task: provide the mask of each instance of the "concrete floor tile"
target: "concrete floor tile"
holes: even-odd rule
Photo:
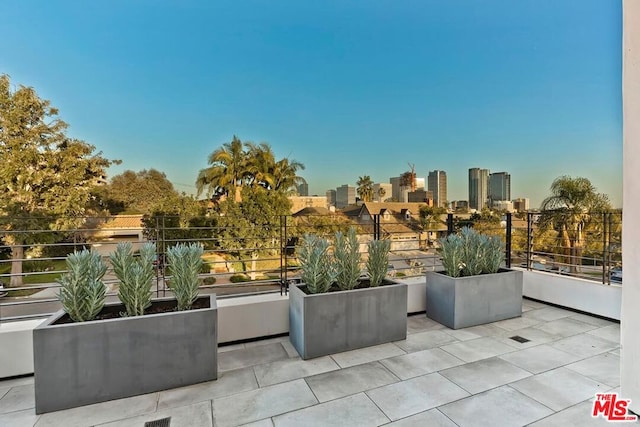
[[[437,408],[460,427],[495,426],[505,427],[526,425],[554,413],[551,409],[513,389],[508,386],[502,386]]]
[[[464,329],[459,329],[455,330],[446,328],[442,331],[450,335],[454,338],[459,341],[465,341],[482,337],[483,336]]]
[[[457,340],[442,330],[430,330],[432,331],[427,331],[408,335],[405,340],[395,342],[393,343],[406,352],[413,352],[427,349],[441,346],[442,345],[450,343],[457,342]]]
[[[394,374],[403,380],[431,373],[463,364],[464,362],[456,357],[438,348],[434,348],[381,360],[380,362]]]
[[[379,360],[404,354],[406,353],[397,346],[391,343],[369,347],[331,355],[331,356],[338,365],[343,368]]]
[[[510,332],[504,337],[499,339],[502,342],[516,349],[520,350],[537,346],[542,344],[551,343],[562,338],[548,333],[546,332],[532,327]],[[522,343],[512,339],[513,336],[519,336],[527,339],[530,341]]]
[[[607,340],[612,342],[616,344],[620,344],[620,325],[618,324],[611,325],[592,330],[587,333]]]
[[[300,358],[300,356],[295,348],[291,343],[290,341],[285,341],[281,343],[290,358]]]
[[[531,373],[515,366],[499,358],[490,358],[440,371],[441,375],[458,385],[471,394],[475,394],[531,376]]]
[[[300,378],[306,377],[340,369],[339,367],[331,357],[326,356],[309,360],[293,359],[278,361],[254,367],[255,374],[259,384],[261,387],[289,381]]]
[[[156,410],[158,394],[152,393],[133,397],[105,402],[64,410],[43,414],[35,425],[38,427],[84,427],[97,425],[119,420],[123,420],[145,414],[154,413]]]
[[[569,317],[577,320],[600,327],[608,326],[616,324],[620,324],[613,321],[608,320],[593,316],[585,314],[580,313],[576,313]]]
[[[415,427],[419,426],[440,427],[456,427],[458,426],[454,423],[437,409],[432,409],[391,423],[385,426],[388,427]]]
[[[537,374],[572,363],[580,359],[580,357],[557,349],[545,344],[500,356],[501,359],[505,360],[530,372]]]
[[[576,404],[595,395],[595,393],[607,391],[610,387],[592,380],[574,371],[562,367],[527,378],[509,385],[524,394],[534,399],[555,411],[559,411]]]
[[[554,307],[545,306],[544,308],[535,309],[526,312],[521,316],[528,318],[542,321],[547,322],[574,315],[575,312]]]
[[[547,304],[529,299],[523,298],[523,305],[527,306],[534,309],[550,307]]]
[[[577,335],[562,339],[550,344],[553,347],[563,351],[571,353],[583,358],[590,357],[602,353],[611,351],[616,349],[618,345],[612,342],[588,333]]]
[[[484,324],[461,329],[460,330],[473,333],[482,337],[502,338],[510,333],[502,328],[498,327],[493,324]]]
[[[7,379],[0,380],[0,388],[8,387],[12,387],[26,385],[34,384],[34,378],[33,374],[28,376],[16,377],[15,378]]]
[[[208,401],[215,398],[223,397],[243,392],[257,389],[258,385],[252,368],[245,368],[239,370],[229,371],[220,373],[217,380],[169,390],[163,391],[159,393],[158,409],[162,409],[174,407],[183,407],[197,402]]]
[[[468,396],[469,394],[458,386],[437,373],[434,373],[374,389],[366,393],[390,419],[395,421]]]
[[[259,421],[251,422],[252,423],[243,424],[242,427],[274,427],[274,425],[270,417]]]
[[[331,401],[282,415],[274,417],[273,420],[275,427],[291,427],[306,426],[311,427],[316,426],[320,427],[329,426],[361,426],[365,427],[372,426],[377,426],[388,423],[389,419],[380,410],[364,393],[358,394]]]
[[[313,376],[306,378],[307,383],[319,401],[323,402],[343,397],[393,383],[398,382],[398,378],[396,377],[379,362],[372,362],[367,364],[357,365],[352,367]]]
[[[228,371],[272,362],[278,360],[284,360],[290,358],[281,343],[277,342],[258,346],[253,346],[248,348],[231,351],[218,354],[218,366],[220,372]]]
[[[575,335],[595,329],[598,327],[593,325],[568,317],[557,319],[557,320],[546,322],[534,327],[547,333],[560,337],[567,337]]]
[[[514,331],[538,325],[542,322],[540,320],[524,317],[515,317],[517,318],[508,319],[492,323],[492,325],[499,327],[508,331]]]
[[[601,418],[594,418],[591,416],[592,412],[592,401],[586,401],[551,415],[532,424],[528,427],[586,427],[609,426],[617,424],[608,422]]]
[[[408,316],[407,323],[407,330],[408,334],[418,333],[423,332],[429,330],[434,330],[446,328],[443,325],[431,319],[427,318],[425,314],[418,314],[416,315]]]
[[[12,387],[8,390],[0,400],[0,414],[17,411],[36,407],[35,406],[34,384],[27,384],[29,385],[24,385]]]
[[[12,412],[4,414],[0,414],[0,426],[7,427],[33,427],[36,423],[39,418],[35,413],[33,409],[27,409],[20,411]]]
[[[245,349],[245,345],[242,343],[239,344],[223,345],[219,345],[218,348],[218,353],[222,353],[230,351]]]
[[[620,357],[609,353],[605,353],[566,366],[566,368],[570,369],[596,381],[603,383],[611,387],[618,387],[620,384]]]
[[[290,341],[288,336],[278,336],[280,337],[275,337],[257,340],[255,341],[251,341],[244,343],[246,349],[247,348],[255,347],[274,343],[281,343]]]
[[[219,427],[235,426],[261,420],[306,407],[314,405],[318,402],[304,380],[300,379],[230,396],[213,400],[214,424]]]
[[[496,356],[506,353],[514,351],[513,348],[491,337],[485,337],[442,346],[441,349],[466,362],[471,362]]]
[[[8,393],[11,388],[12,387],[0,387],[0,399],[2,399],[2,397]]]
[[[100,424],[96,427],[141,427],[147,422],[170,417],[170,427],[213,427],[212,410],[210,401],[206,401],[190,405],[163,410],[109,423]]]

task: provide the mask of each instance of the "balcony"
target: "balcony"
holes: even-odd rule
[[[457,426],[500,425],[603,425],[607,421],[591,418],[592,399],[597,392],[620,391],[620,325],[616,322],[525,299],[522,317],[459,330],[451,330],[419,314],[409,315],[407,340],[304,361],[300,359],[285,335],[219,347],[219,377],[217,381],[40,415],[34,413],[33,375],[0,381],[0,426],[141,426],[148,422],[170,417],[170,426],[226,426],[247,424],[264,426],[307,425],[434,425]],[[518,336],[530,341],[520,342],[511,338]],[[420,280],[407,281],[419,285]]]

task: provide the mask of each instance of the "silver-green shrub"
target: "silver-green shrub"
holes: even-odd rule
[[[373,240],[368,243],[368,258],[366,263],[366,267],[370,282],[370,287],[375,287],[380,285],[387,274],[388,258],[391,242],[387,239],[380,240]]]
[[[359,282],[359,279],[362,272],[361,265],[361,256],[359,250],[359,243],[357,239],[355,227],[350,227],[346,235],[339,231],[335,233],[335,238],[334,257],[337,271],[336,280],[337,284],[341,290],[350,290],[355,288]]]
[[[446,274],[453,277],[479,275],[480,274],[494,273],[498,271],[502,262],[504,255],[503,253],[504,249],[501,240],[496,236],[489,236],[483,235],[470,228],[466,227],[457,234],[450,235],[440,240],[440,247],[439,251]]]
[[[202,264],[203,246],[193,243],[188,245],[184,244],[179,244],[168,249],[167,251],[169,266],[171,272],[170,287],[174,294],[177,300],[177,309],[180,311],[185,310],[189,310],[198,296],[198,288],[199,282],[198,277]]]
[[[110,254],[110,260],[115,274],[120,282],[118,294],[119,299],[125,305],[127,316],[140,316],[144,314],[145,309],[151,305],[152,289],[152,280],[154,276],[153,263],[156,252],[156,245],[153,243],[146,243],[141,247],[139,257],[134,257],[131,242],[118,243],[116,250]]]
[[[99,254],[85,249],[79,252],[75,252],[67,256],[66,263],[68,272],[62,275],[57,281],[61,286],[58,297],[62,304],[63,308],[73,321],[78,322],[93,320],[103,308],[106,295],[106,289],[102,279],[107,269],[106,265]]]
[[[314,294],[327,292],[336,278],[336,272],[330,251],[330,242],[326,239],[321,238],[315,235],[305,234],[297,250],[298,259],[300,263],[301,273],[301,279],[305,284],[309,293]]]

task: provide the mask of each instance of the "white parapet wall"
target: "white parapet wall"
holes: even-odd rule
[[[620,320],[622,291],[622,287],[615,285],[606,285],[591,281],[557,274],[523,270],[523,295],[530,298],[613,319]]]
[[[22,375],[32,374],[34,372],[33,353],[33,329],[46,319],[36,319],[30,320],[10,322],[0,322],[0,378],[4,378]]]
[[[218,311],[218,344],[275,335],[289,333],[289,301],[288,296],[277,294],[265,294],[261,295],[221,299],[217,299]]]

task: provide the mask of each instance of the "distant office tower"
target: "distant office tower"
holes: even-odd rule
[[[415,185],[416,183],[416,190],[427,190],[425,183],[425,178],[421,177],[423,178],[416,178]]]
[[[469,170],[469,182],[468,186],[469,192],[469,208],[479,210],[483,209],[486,205],[488,193],[489,169],[471,168]]]
[[[506,172],[498,172],[496,173],[491,173],[489,177],[489,186],[488,197],[491,201],[491,203],[498,201],[511,201],[511,191],[510,174]]]
[[[433,193],[434,206],[443,207],[447,208],[447,181],[446,172],[439,170],[435,170],[428,173],[428,191]]]
[[[513,207],[515,211],[520,212],[525,212],[529,210],[529,199],[527,198],[518,198],[513,200]]]
[[[411,191],[407,193],[409,203],[424,203],[428,206],[434,206],[433,199],[433,193],[430,191],[421,190],[417,190],[412,192]]]
[[[327,201],[328,206],[326,207],[335,206],[336,204],[336,190],[331,189],[326,191],[326,195]]]
[[[375,183],[373,186],[373,202],[383,202],[388,199],[392,199],[392,184],[386,183]]]
[[[297,191],[299,196],[308,196],[308,185],[306,182],[297,186]]]
[[[340,209],[345,207],[351,204],[356,204],[356,187],[345,184],[340,187],[336,188],[336,208]]]
[[[402,178],[400,177],[394,177],[390,178],[390,183],[392,187],[392,193],[390,197],[395,201],[397,202],[401,202],[403,201],[401,192],[402,182]]]

